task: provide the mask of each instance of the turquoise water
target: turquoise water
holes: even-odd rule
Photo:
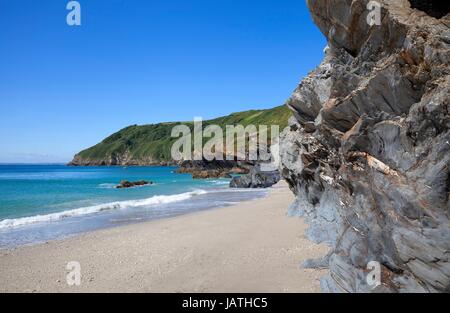
[[[193,180],[189,174],[175,174],[176,167],[69,167],[62,165],[0,165],[0,247],[8,247],[56,239],[96,229],[167,217],[208,209],[230,205],[242,201],[264,196],[267,191],[259,190],[235,190],[228,188],[229,179]],[[151,180],[155,184],[129,189],[119,189],[113,188],[123,179],[132,181],[141,180]]]

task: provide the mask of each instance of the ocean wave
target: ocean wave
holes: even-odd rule
[[[229,185],[230,183],[229,181],[223,180],[210,180],[209,182],[213,185]]]
[[[116,188],[117,184],[111,183],[101,183],[103,184],[99,184],[98,187],[98,188],[105,189],[112,189]]]
[[[201,195],[207,193],[205,190],[196,190],[194,191],[172,195],[160,195],[151,197],[146,199],[134,200],[120,201],[97,205],[59,212],[44,215],[40,215],[11,219],[7,219],[0,221],[0,229],[10,228],[15,227],[38,223],[56,221],[70,217],[78,217],[95,213],[112,210],[125,209],[137,207],[172,203],[187,200],[194,196]]]

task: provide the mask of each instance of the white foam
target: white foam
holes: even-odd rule
[[[112,183],[101,183],[103,184],[99,184],[98,187],[98,188],[107,189],[111,189],[116,188],[117,185]]]
[[[27,217],[12,219],[7,219],[0,221],[0,229],[15,227],[38,223],[55,221],[70,217],[77,217],[109,210],[125,209],[129,208],[154,205],[171,203],[186,200],[194,196],[204,194],[207,192],[203,190],[195,190],[195,191],[172,195],[163,195],[155,196],[145,199],[121,201],[97,205],[59,212],[43,215],[38,215]]]
[[[210,180],[209,182],[213,185],[229,185],[230,182],[229,181],[221,180]]]

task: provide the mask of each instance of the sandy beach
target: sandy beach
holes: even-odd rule
[[[244,202],[233,206],[195,213],[162,220],[158,220],[96,231],[75,237],[33,246],[26,246],[11,250],[0,250],[0,292],[320,292],[319,279],[326,271],[301,269],[299,265],[303,260],[324,255],[327,251],[326,246],[313,244],[305,238],[306,224],[299,218],[287,217],[286,212],[294,197],[285,183],[281,182],[272,188],[267,198]],[[81,285],[69,286],[66,281],[67,263],[72,261],[80,262],[81,270]]]

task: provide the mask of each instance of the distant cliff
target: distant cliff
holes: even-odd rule
[[[78,153],[69,164],[75,166],[100,166],[121,165],[121,166],[169,164],[173,162],[171,155],[171,147],[173,143],[177,138],[171,138],[171,131],[174,126],[181,124],[189,126],[192,130],[193,126],[193,122],[173,122],[139,126],[137,125],[129,126],[108,137],[96,145]],[[253,110],[235,113],[222,117],[210,120],[203,121],[203,126],[212,125],[217,125],[222,126],[224,130],[226,125],[241,125],[246,126],[250,124],[257,125],[280,125],[280,131],[286,127],[291,113],[285,106],[280,106],[272,109],[262,110]]]
[[[331,252],[323,259],[306,261],[305,267],[329,267],[329,275],[322,280],[322,288],[326,291],[351,292],[450,292],[450,204],[449,200],[450,178],[450,21],[449,1],[391,0],[377,0],[381,5],[380,25],[370,26],[367,22],[369,0],[307,0],[313,19],[328,40],[329,46],[322,64],[302,81],[286,104],[295,115],[281,141],[282,174],[296,195],[296,201],[290,209],[291,213],[304,216],[310,225],[309,237],[315,241],[329,243]],[[367,278],[371,270],[367,266],[373,261],[378,262],[381,270],[381,285],[369,284]]]

